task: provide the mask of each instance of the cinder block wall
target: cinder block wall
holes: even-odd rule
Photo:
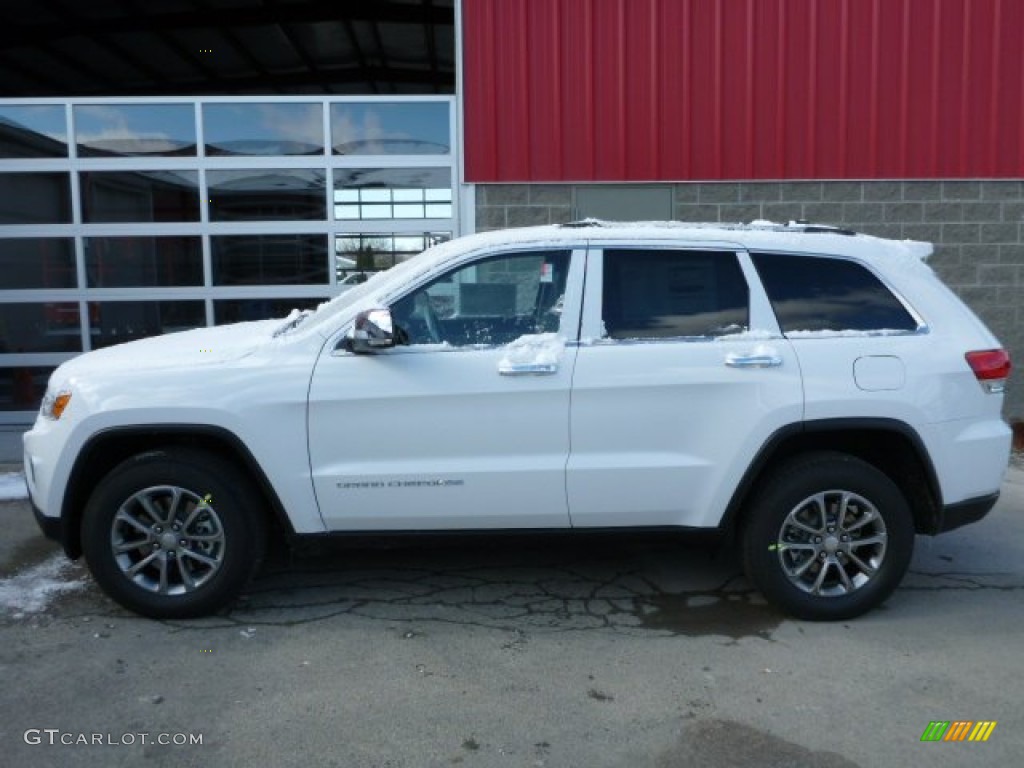
[[[930,263],[940,276],[979,314],[1010,351],[1017,368],[1010,382],[1005,411],[1010,420],[1024,421],[1024,182],[1014,181],[924,181],[688,183],[673,185],[675,218],[682,221],[731,222],[765,219],[780,221],[796,219],[839,225],[880,236],[932,241],[937,247]],[[574,187],[570,185],[481,185],[477,187],[477,230],[566,222],[573,216]]]

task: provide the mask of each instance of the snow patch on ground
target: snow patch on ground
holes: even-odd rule
[[[83,588],[86,584],[86,580],[68,580],[67,572],[74,567],[63,553],[56,553],[41,563],[16,573],[7,579],[0,579],[0,609],[11,613],[14,618],[20,618],[29,613],[37,613],[45,610],[53,599],[62,594]]]
[[[27,489],[24,474],[20,472],[12,473],[0,473],[0,501],[15,500],[23,499],[27,498]]]

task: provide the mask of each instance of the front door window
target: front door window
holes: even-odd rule
[[[451,271],[400,299],[392,305],[391,310],[400,339],[410,345],[443,344],[454,346],[495,346],[507,344],[524,335],[558,332],[570,259],[570,250],[520,252],[480,260]]]

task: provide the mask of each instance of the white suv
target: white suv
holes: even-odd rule
[[[26,473],[39,524],[73,558],[83,553],[98,583],[119,603],[151,617],[184,617],[213,612],[231,601],[254,572],[270,542],[342,532],[577,529],[717,530],[738,537],[747,574],[768,599],[799,618],[838,619],[856,616],[884,601],[902,579],[917,533],[935,534],[981,518],[996,501],[1010,451],[1010,430],[999,415],[1010,361],[996,339],[924,264],[931,245],[884,240],[805,223],[736,225],[622,224],[590,222],[474,235],[440,245],[309,312],[287,318],[178,333],[84,354],[55,370],[36,426],[24,437]]]

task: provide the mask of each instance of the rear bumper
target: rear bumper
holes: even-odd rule
[[[938,517],[935,534],[946,532],[980,520],[988,514],[995,505],[999,497],[999,491],[995,493],[944,506]]]

